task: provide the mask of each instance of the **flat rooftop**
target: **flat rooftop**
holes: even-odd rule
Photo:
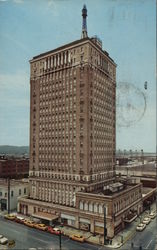
[[[89,192],[88,193],[101,195],[106,196],[111,196],[113,197],[121,194],[124,193],[124,192],[129,190],[138,185],[142,185],[139,183],[130,183],[128,184],[124,184],[123,189],[118,190],[113,192],[109,189],[103,190],[104,189],[98,190],[97,190]],[[118,183],[114,183],[111,185],[117,184]],[[115,185],[115,186],[116,187],[118,185]],[[121,182],[120,184],[122,184]]]

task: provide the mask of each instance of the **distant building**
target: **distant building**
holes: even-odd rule
[[[86,18],[87,14],[87,10],[85,6],[82,11],[83,20],[82,33],[81,39],[68,44],[48,52],[36,56],[30,61],[31,69],[30,83],[31,89],[31,98],[30,143],[30,169],[29,173],[30,185],[30,195],[29,199],[23,198],[19,200],[19,212],[28,214],[32,216],[41,218],[42,211],[42,218],[48,221],[52,221],[57,216],[59,221],[71,226],[89,231],[103,234],[105,226],[107,229],[107,236],[112,237],[124,226],[126,218],[128,221],[128,213],[132,215],[131,219],[135,218],[142,210],[141,203],[141,184],[123,183],[117,183],[115,173],[115,141],[116,119],[115,115],[116,103],[116,65],[107,52],[102,49],[102,41],[96,37],[89,38],[87,34]]]
[[[12,178],[16,179],[28,177],[29,171],[29,160],[24,158],[13,158],[15,157],[9,158],[5,157],[1,157],[0,160],[0,178]]]
[[[10,182],[10,210],[14,210],[17,209],[18,199],[18,198],[26,196],[30,195],[29,194],[29,183],[28,179],[17,180],[11,179]],[[0,179],[0,210],[7,210],[8,208],[8,180],[6,179]]]

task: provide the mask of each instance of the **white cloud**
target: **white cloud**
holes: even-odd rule
[[[59,16],[59,13],[57,9],[57,1],[53,0],[48,0],[48,10],[52,11],[53,15],[55,16]]]

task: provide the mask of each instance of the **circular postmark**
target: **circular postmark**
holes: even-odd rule
[[[134,84],[126,82],[119,82],[117,85],[117,89],[116,106],[117,110],[116,114],[117,118],[117,126],[120,127],[129,127],[136,124],[138,122],[142,119],[145,113],[147,104],[146,100],[146,96],[143,91],[142,91],[137,87]]]

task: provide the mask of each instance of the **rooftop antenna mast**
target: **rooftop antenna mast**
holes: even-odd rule
[[[82,11],[82,15],[83,19],[82,20],[82,32],[81,37],[82,39],[88,37],[87,30],[87,19],[86,21],[87,14],[87,10],[86,5],[84,5]]]

